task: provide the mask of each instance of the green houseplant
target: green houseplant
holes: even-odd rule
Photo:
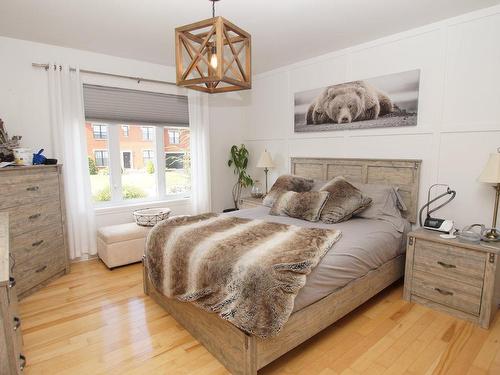
[[[246,170],[248,165],[248,159],[249,153],[244,144],[243,143],[240,147],[233,145],[230,150],[230,158],[228,161],[228,166],[234,168],[234,174],[237,175],[237,181],[233,187],[232,191],[232,195],[235,209],[238,209],[238,204],[240,199],[241,193],[242,188],[248,187],[253,184],[253,180],[248,174]]]

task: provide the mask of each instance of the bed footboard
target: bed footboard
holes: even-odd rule
[[[143,262],[144,292],[159,304],[233,374],[242,375],[257,375],[257,370],[265,366],[335,322],[402,277],[404,270],[404,255],[400,255],[364,276],[348,284],[344,287],[311,305],[291,315],[289,320],[278,336],[268,339],[261,339],[247,334],[216,315],[204,311],[189,303],[184,303],[161,295],[152,285],[149,279],[145,262]]]
[[[159,293],[151,283],[148,276],[146,263],[143,258],[144,293],[148,295],[160,305],[197,340],[233,374],[242,375],[257,375],[256,341],[255,337],[248,335],[230,323],[220,318],[215,314],[209,313],[202,310],[192,304],[180,302],[174,299],[168,298]]]

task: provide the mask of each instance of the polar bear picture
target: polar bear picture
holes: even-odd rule
[[[319,89],[305,91],[295,94],[295,132],[320,131],[385,127],[411,126],[417,124],[419,82],[420,70],[406,72],[383,76],[375,78],[332,85]]]

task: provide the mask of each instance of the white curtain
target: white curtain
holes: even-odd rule
[[[191,195],[192,209],[194,214],[209,212],[211,208],[210,168],[209,135],[209,115],[207,94],[202,93],[190,90],[188,94],[189,122],[190,129],[191,157],[192,189]]]
[[[66,215],[66,222],[68,235],[70,258],[74,259],[96,254],[96,233],[94,209],[91,198],[85,134],[85,125],[82,86],[79,69],[73,70],[66,65],[60,65],[50,64],[48,71],[49,92],[52,138],[54,156],[63,166],[63,175],[65,191]]]

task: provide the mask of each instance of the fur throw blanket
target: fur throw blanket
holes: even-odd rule
[[[293,309],[295,297],[305,283],[306,277],[341,235],[340,231],[331,229],[307,228],[277,223],[208,214],[174,217],[156,225],[149,234],[146,249],[146,260],[150,279],[155,288],[165,296],[187,302],[191,302],[208,311],[216,313],[244,331],[263,338],[276,335],[287,321]]]

